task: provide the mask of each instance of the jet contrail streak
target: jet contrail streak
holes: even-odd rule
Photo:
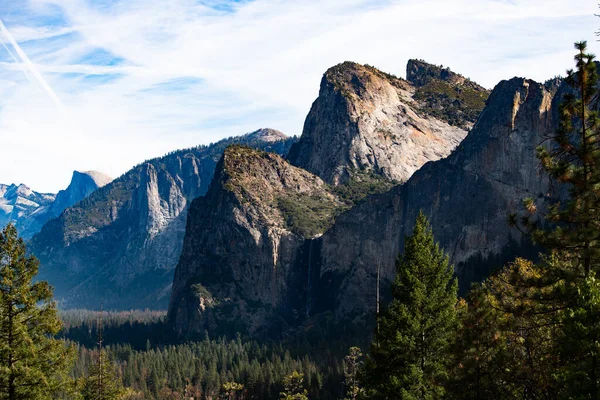
[[[8,47],[4,41],[2,41],[2,44],[13,60],[20,68],[23,72],[28,80],[30,80],[29,74],[28,74],[26,69],[22,66],[22,64],[12,52],[9,47]]]
[[[25,66],[53,101],[61,113],[66,114],[66,109],[61,100],[39,72],[35,66],[22,49],[0,19],[0,30],[8,40]]]

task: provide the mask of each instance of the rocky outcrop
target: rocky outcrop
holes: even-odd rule
[[[446,157],[462,141],[471,125],[451,126],[444,113],[434,115],[413,98],[419,89],[411,83],[380,71],[372,67],[349,62],[345,62],[329,69],[322,78],[319,96],[313,104],[304,124],[303,133],[298,143],[293,146],[289,155],[290,162],[319,176],[330,184],[338,185],[351,181],[357,172],[370,172],[400,183],[405,181],[425,163]],[[479,113],[483,107],[483,101],[474,112]]]
[[[23,184],[17,185],[13,184],[9,185],[0,184],[0,228],[10,223],[14,223],[20,236],[26,239],[40,230],[43,223],[37,218],[45,214],[55,199],[55,194],[47,193],[39,193],[32,190],[27,186]]]
[[[229,334],[231,329],[253,333],[280,332],[304,319],[309,307],[303,295],[310,280],[311,272],[301,268],[302,261],[310,257],[310,249],[304,246],[305,241],[319,235],[346,206],[321,179],[299,168],[293,167],[280,156],[234,145],[226,150],[216,170],[214,179],[206,196],[194,200],[190,209],[183,249],[175,275],[170,313],[174,318],[173,322],[179,332],[202,332],[206,329]]]
[[[279,131],[262,129],[251,134],[223,140],[215,144],[177,151],[162,157],[146,161],[93,193],[82,201],[67,209],[56,219],[49,221],[31,241],[30,251],[41,260],[40,279],[47,279],[55,287],[55,296],[63,308],[85,308],[96,309],[102,306],[112,309],[151,308],[166,308],[169,298],[173,274],[180,252],[184,234],[187,209],[191,200],[206,193],[216,165],[225,147],[234,143],[242,143],[272,151],[286,153],[294,139],[289,139]]]
[[[403,249],[404,237],[411,232],[419,210],[423,210],[430,219],[436,238],[449,255],[456,268],[462,290],[466,290],[471,282],[482,278],[527,248],[521,247],[522,235],[508,225],[508,214],[521,210],[522,198],[533,197],[542,202],[550,196],[548,181],[539,174],[535,150],[546,134],[556,129],[556,106],[561,96],[556,94],[556,90],[530,80],[515,78],[497,85],[475,127],[452,155],[445,159],[423,166],[409,181],[385,194],[374,196],[340,216],[333,227],[319,241],[320,278],[317,293],[322,294],[320,311],[333,311],[337,319],[364,323],[374,316],[378,269],[382,278],[381,287],[387,288],[395,273],[394,260]]]
[[[269,331],[273,326],[311,325],[310,321],[326,315],[332,316],[337,327],[359,327],[362,334],[372,331],[364,325],[372,323],[377,301],[377,276],[384,299],[394,274],[394,260],[402,250],[405,235],[410,233],[419,210],[423,210],[430,219],[436,236],[455,264],[463,290],[472,281],[485,276],[491,269],[515,256],[522,237],[507,225],[508,214],[519,210],[522,198],[533,197],[543,202],[551,195],[547,181],[538,174],[535,150],[545,134],[556,129],[556,106],[561,96],[554,85],[543,85],[530,80],[515,78],[497,85],[478,121],[467,137],[449,157],[428,163],[411,176],[405,184],[398,185],[386,193],[373,195],[336,217],[335,222],[324,234],[301,238],[289,236],[273,245],[269,231],[271,224],[262,222],[262,216],[238,205],[243,203],[244,196],[235,199],[219,185],[190,212],[184,250],[178,266],[169,316],[180,335],[189,337],[221,326],[220,321],[230,322],[228,333]],[[338,143],[335,129],[324,129],[322,141],[308,147],[302,138],[295,151],[301,148],[319,155],[305,154],[306,160],[327,159],[319,148],[329,142]],[[277,179],[262,181],[263,190],[279,185]],[[247,175],[263,175],[263,170],[248,166]],[[337,170],[315,166],[324,177],[334,177],[324,172]],[[335,121],[343,117],[342,108],[330,118]],[[342,101],[334,89],[329,91],[337,100]],[[222,306],[206,311],[219,302]],[[212,223],[210,234],[205,225]],[[297,161],[300,154],[289,158]],[[251,198],[250,203],[261,200]]]
[[[406,73],[407,79],[415,88],[413,98],[416,103],[416,107],[422,112],[433,117],[443,119],[452,125],[469,129],[476,121],[490,93],[488,90],[459,74],[453,72],[447,67],[433,65],[420,60],[408,60]]]
[[[57,217],[67,208],[72,206],[88,196],[99,188],[104,186],[112,181],[112,178],[107,175],[97,171],[74,171],[70,184],[66,189],[58,192],[55,200],[48,209],[46,216],[47,220]]]
[[[406,75],[407,81],[417,87],[424,86],[433,81],[443,81],[454,85],[458,85],[462,86],[466,85],[476,90],[484,91],[487,90],[463,76],[452,71],[447,67],[439,66],[430,64],[422,60],[411,59],[407,62]]]
[[[64,210],[80,201],[99,188],[109,183],[111,179],[106,175],[96,171],[88,171],[82,172],[74,171],[72,179],[68,187],[64,190],[59,191],[58,194],[38,193],[23,185],[0,185],[0,226],[4,226],[9,222],[14,222],[21,238],[28,239],[38,233],[46,222],[60,215]]]

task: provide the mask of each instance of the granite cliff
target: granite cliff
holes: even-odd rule
[[[21,237],[28,238],[40,229],[43,224],[38,222],[36,216],[46,213],[49,207],[55,199],[56,194],[48,193],[39,193],[34,191],[24,184],[17,185],[13,184],[10,185],[0,184],[0,228],[5,226],[9,223],[14,223]]]
[[[110,309],[153,308],[165,308],[168,304],[173,274],[181,250],[188,207],[191,200],[206,193],[216,165],[224,149],[230,144],[241,143],[285,154],[293,141],[280,132],[269,129],[262,129],[246,135],[223,140],[215,144],[177,151],[142,163],[97,191],[82,201],[67,209],[57,218],[48,222],[31,241],[30,251],[41,260],[40,279],[47,279],[55,288],[55,296],[63,308],[83,308],[98,309],[101,305]]]
[[[98,171],[74,171],[69,186],[64,190],[59,191],[56,196],[55,200],[50,206],[46,215],[46,221],[57,217],[66,209],[72,206],[88,196],[96,190],[106,185],[112,181],[112,178]]]
[[[469,116],[479,114],[489,93],[481,87],[479,102],[464,103],[455,98],[434,105],[417,99],[422,95],[421,82],[436,83],[442,97],[449,98],[442,90],[458,90],[466,92],[471,90],[471,81],[448,81],[429,77],[428,72],[435,67],[423,63],[421,69],[408,75],[416,84],[382,72],[372,67],[349,62],[345,62],[329,69],[323,76],[318,97],[313,104],[305,122],[302,137],[292,148],[288,157],[292,164],[312,172],[331,184],[337,185],[352,181],[358,173],[374,174],[395,182],[403,183],[417,170],[428,161],[434,161],[448,156],[465,137],[475,119]],[[451,113],[455,109],[469,112],[467,117],[462,113]],[[451,124],[459,119],[460,124]]]
[[[0,227],[4,226],[9,222],[14,223],[20,236],[27,240],[38,233],[46,222],[58,216],[67,208],[75,204],[88,196],[97,189],[109,183],[112,179],[103,173],[95,171],[74,171],[69,187],[55,194],[35,192],[25,185],[0,185]]]
[[[303,320],[310,306],[304,298],[305,285],[311,285],[311,272],[300,268],[302,261],[311,256],[311,248],[304,246],[306,239],[320,235],[333,221],[334,216],[347,207],[327,184],[313,174],[291,165],[278,155],[258,151],[236,145],[227,149],[217,167],[213,181],[207,195],[194,200],[190,209],[182,253],[175,275],[170,311],[178,331],[202,332],[206,329],[214,332],[229,333],[233,330],[261,334],[280,334]]]
[[[281,336],[321,314],[324,294],[320,288],[321,272],[322,236],[338,225],[336,218],[345,211],[358,207],[367,195],[384,192],[407,179],[426,162],[446,157],[468,133],[465,129],[454,126],[423,111],[413,98],[416,86],[371,67],[352,63],[343,63],[327,71],[322,80],[320,92],[307,117],[302,136],[292,147],[288,156],[289,164],[273,156],[266,157],[234,149],[225,153],[207,196],[196,199],[190,209],[184,244],[175,276],[169,315],[178,333],[186,338],[208,330],[223,333],[240,331],[258,335]],[[353,249],[340,243],[338,251],[356,255]]]
[[[260,196],[239,197],[234,202],[223,180],[216,179],[208,195],[190,210],[185,242],[175,277],[169,317],[179,335],[191,338],[207,329],[248,332],[255,334],[281,335],[295,327],[322,326],[326,320],[335,321],[336,328],[347,334],[372,322],[377,301],[378,275],[383,302],[394,273],[394,260],[403,248],[404,236],[410,232],[420,209],[431,219],[435,235],[454,263],[463,289],[528,246],[521,243],[521,236],[507,225],[507,215],[519,210],[522,198],[535,197],[541,202],[553,195],[546,180],[538,175],[535,150],[545,134],[555,129],[557,104],[562,96],[557,82],[542,84],[522,78],[515,78],[498,84],[490,95],[486,106],[468,135],[448,158],[428,163],[387,192],[371,195],[357,203],[335,208],[333,225],[325,224],[317,234],[281,234],[281,219],[275,226],[254,211],[263,201]],[[322,90],[330,84],[325,77],[320,96],[307,119],[303,136],[290,153],[291,163],[302,166],[329,182],[337,185],[330,193],[343,186],[343,172],[352,168],[348,156],[357,140],[348,139],[344,114],[354,112],[342,98],[359,96],[365,85],[357,85],[354,92],[345,95],[333,89]],[[247,176],[256,176],[257,184],[266,192],[277,186],[290,195],[297,192],[299,186],[281,184],[279,179],[265,179],[262,163],[250,161],[245,167]],[[330,120],[317,124],[315,107],[332,111]],[[374,86],[368,91],[385,92],[380,86]],[[393,90],[398,93],[405,84],[401,81]],[[323,147],[342,150],[323,153]],[[266,215],[281,215],[279,211]],[[207,226],[214,220],[209,232]]]

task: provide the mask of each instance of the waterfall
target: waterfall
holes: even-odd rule
[[[309,317],[310,307],[311,293],[312,289],[311,284],[312,284],[311,280],[312,270],[312,257],[313,239],[310,239],[309,247],[308,268],[307,282],[306,305],[306,316]]]

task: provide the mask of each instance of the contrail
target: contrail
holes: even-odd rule
[[[35,66],[22,49],[0,19],[0,30],[8,40],[25,66],[56,105],[60,112],[64,114],[66,113],[66,109],[61,100],[39,72]],[[14,59],[14,55],[9,51]]]
[[[8,52],[15,64],[19,65],[19,67],[22,71],[28,80],[31,81],[31,80],[27,71],[23,66],[22,64],[17,58],[3,40],[2,43],[2,44],[5,50]]]

